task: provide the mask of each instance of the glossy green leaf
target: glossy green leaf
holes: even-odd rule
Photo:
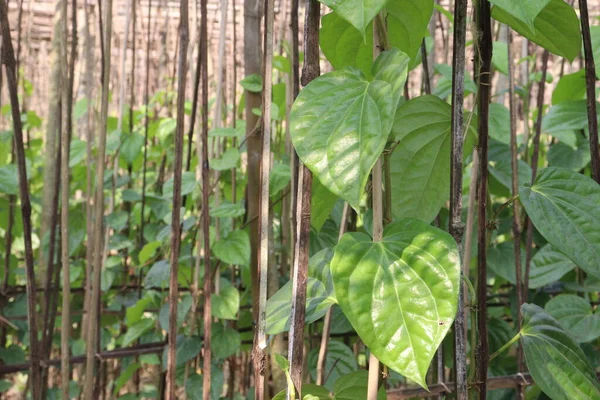
[[[347,201],[353,208],[358,209],[370,172],[385,146],[393,122],[392,91],[388,83],[378,80],[368,82],[360,71],[353,69],[347,69],[326,74],[314,80],[301,91],[291,110],[290,134],[295,148],[301,160],[330,191]]]
[[[260,75],[256,74],[252,74],[245,77],[240,81],[240,85],[245,89],[251,92],[260,93],[262,90],[262,79]]]
[[[522,22],[533,32],[535,32],[534,22],[539,13],[546,7],[550,0],[529,0],[525,1],[519,0],[490,0],[490,3],[501,8],[501,9]]]
[[[563,254],[555,249],[552,245],[548,244],[543,247],[533,256],[531,260],[529,282],[529,287],[533,289],[539,288],[559,280],[568,272],[575,268],[576,266],[572,261]]]
[[[148,331],[153,327],[155,323],[153,319],[144,318],[136,323],[129,327],[127,331],[123,337],[121,344],[122,347],[127,347],[140,337],[140,336]]]
[[[243,205],[239,203],[235,204],[223,202],[218,206],[210,209],[209,215],[216,218],[233,217],[239,217],[245,215],[245,209]]]
[[[600,315],[594,312],[589,302],[583,298],[572,294],[561,294],[551,299],[545,306],[545,311],[558,321],[562,327],[568,331],[574,340],[578,342],[589,342],[600,337]]]
[[[119,375],[115,382],[115,385],[113,391],[113,395],[117,396],[119,392],[129,380],[133,375],[141,366],[139,363],[135,362],[128,365]]]
[[[384,364],[425,387],[425,378],[429,364],[436,350],[452,324],[456,312],[460,273],[460,258],[456,244],[450,235],[419,220],[413,219],[404,219],[386,226],[382,242],[373,243],[370,237],[361,233],[349,233],[344,235],[336,247],[331,267],[336,296],[344,313],[369,350]]]
[[[250,261],[250,240],[247,232],[240,230],[230,232],[226,237],[219,240],[213,245],[212,250],[215,256],[225,263],[232,265],[248,265]]]
[[[555,54],[566,58],[570,61],[573,61],[580,51],[581,43],[581,39],[579,19],[573,8],[563,0],[551,0],[539,13],[533,22],[535,30],[531,29],[527,24],[503,9],[495,6],[492,10],[492,17],[497,20],[508,25],[523,36]],[[523,4],[530,3],[529,1],[518,1]],[[538,0],[532,0],[533,3],[538,3]]]
[[[386,0],[319,0],[319,1],[335,11],[338,15],[346,20],[360,32],[364,37],[367,26],[385,5]]]
[[[404,87],[406,82],[410,58],[403,52],[395,48],[391,48],[393,49],[382,52],[375,61],[372,67],[372,72],[374,79],[383,81],[389,83],[392,89],[393,103],[393,108],[396,109],[404,91]]]
[[[521,186],[519,192],[520,199],[536,228],[546,239],[551,244],[589,274],[600,278],[600,206],[600,186],[590,178],[566,169],[550,167],[541,171],[532,186],[526,185]]]
[[[428,25],[433,12],[434,0],[393,0],[386,3],[388,32],[387,30],[390,47],[396,48],[405,53],[412,60],[411,66],[417,65],[416,59],[419,54],[420,47],[423,40],[427,33]]]
[[[359,69],[369,78],[371,77],[371,66],[373,62],[373,31],[371,23],[367,27],[364,40],[359,31],[347,21],[334,12],[322,16],[321,23],[321,28],[319,38],[321,48],[327,59],[337,71],[345,67],[355,67]]]
[[[336,381],[341,377],[350,373],[355,372],[358,368],[356,357],[351,349],[343,343],[335,340],[330,340],[328,347],[324,367],[327,372],[328,378],[322,385],[331,390],[332,390]],[[307,363],[312,380],[316,381],[317,370],[316,370],[319,351],[318,347],[311,349],[307,357]]]
[[[503,186],[511,193],[512,185],[512,169],[510,160],[501,160],[503,161],[490,162],[489,171],[490,175],[494,177]],[[518,160],[518,182],[523,185],[531,182],[532,171],[530,166],[522,160]]]
[[[523,316],[523,327],[521,333],[521,339],[526,360],[529,371],[536,384],[549,396],[554,400],[583,400],[600,398],[600,387],[595,372],[584,353],[558,322],[537,305],[525,304],[520,308]]]
[[[552,93],[552,104],[554,105],[568,101],[574,101],[584,99],[586,91],[585,70],[582,69],[574,73],[563,75],[558,82]]]
[[[394,138],[398,143],[391,156],[392,200],[392,212],[395,218],[414,217],[430,223],[436,216],[449,197],[450,176],[448,169],[450,164],[451,120],[451,106],[434,95],[414,98],[401,105],[397,110],[392,131]],[[472,150],[475,134],[474,124],[472,123],[467,135],[465,150],[465,156]]]

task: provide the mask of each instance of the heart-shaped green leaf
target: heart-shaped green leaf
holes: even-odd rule
[[[575,340],[580,343],[589,342],[600,337],[600,315],[594,312],[590,303],[582,297],[570,294],[562,294],[551,299],[545,306],[545,311],[558,321],[562,327],[566,329]]]
[[[391,129],[394,114],[391,85],[378,79],[369,83],[358,69],[347,69],[326,74],[314,80],[301,91],[291,110],[290,134],[295,148],[301,160],[331,192],[345,200],[355,209],[359,208],[362,195],[371,170],[384,148]]]
[[[354,352],[346,345],[342,342],[333,340],[329,342],[324,368],[327,373],[327,379],[322,385],[331,390],[332,390],[336,381],[341,377],[357,370],[358,366]],[[311,377],[315,381],[317,374],[317,364],[319,353],[319,348],[313,348],[309,353],[307,357],[307,362]]]
[[[383,7],[388,0],[318,0],[336,12],[339,16],[343,18],[356,28],[364,38],[366,28]]]
[[[525,1],[519,0],[490,0],[490,3],[501,8],[506,12],[526,24],[529,29],[533,32],[535,32],[534,22],[537,16],[546,6],[550,0],[529,0]]]
[[[563,0],[551,0],[537,15],[533,23],[536,30],[532,30],[527,24],[500,7],[494,7],[492,10],[492,17],[497,20],[508,25],[517,32],[551,52],[558,55],[566,58],[572,62],[579,53],[581,46],[581,39],[579,19],[573,8]],[[531,0],[519,1],[519,3],[530,3]]]
[[[413,219],[403,219],[386,227],[382,242],[373,243],[368,235],[361,233],[349,233],[343,236],[336,248],[331,266],[336,296],[342,310],[369,350],[384,364],[425,387],[425,378],[429,364],[436,350],[449,329],[456,313],[460,274],[460,260],[457,246],[450,235],[419,220]]]
[[[600,278],[600,186],[590,178],[567,169],[550,167],[542,170],[532,186],[526,185],[520,186],[519,197],[533,223],[540,233],[556,248],[589,274]]]
[[[577,266],[563,254],[555,249],[552,245],[547,244],[536,253],[531,260],[529,287],[533,289],[541,287],[557,281],[562,278],[562,276]]]
[[[408,55],[411,60],[411,67],[417,65],[419,60],[416,59],[420,49],[423,39],[427,33],[428,24],[432,14],[434,1],[430,0],[393,0],[386,3],[387,18],[388,38],[391,47],[397,48]]]
[[[524,326],[521,331],[521,338],[528,369],[536,384],[549,396],[554,400],[583,400],[600,398],[600,387],[594,371],[585,355],[581,349],[555,319],[538,306],[525,303],[521,308]]]
[[[322,16],[321,23],[322,27],[319,36],[320,46],[327,59],[337,71],[346,67],[354,67],[359,68],[369,79],[371,76],[371,66],[373,62],[373,30],[370,24],[367,28],[366,35],[364,39],[359,31],[347,21],[334,12]]]
[[[392,211],[395,218],[409,217],[421,219],[430,223],[436,216],[449,197],[450,175],[447,168],[450,164],[451,120],[451,106],[437,97],[429,95],[415,98],[401,105],[397,110],[392,131],[394,138],[398,143],[391,156],[392,200]],[[472,150],[476,135],[475,128],[469,128],[464,152],[466,156]],[[471,121],[471,127],[477,126]]]

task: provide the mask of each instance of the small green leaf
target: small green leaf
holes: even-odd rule
[[[562,102],[551,107],[548,112],[543,118],[542,128],[545,132],[550,133],[565,131],[578,130],[584,129],[588,125],[586,100],[577,100],[575,101],[570,101]]]
[[[119,392],[123,386],[130,380],[133,375],[141,366],[139,363],[134,362],[128,365],[119,375],[115,382],[113,393],[114,396],[118,395]]]
[[[403,219],[387,226],[381,242],[374,243],[369,236],[361,233],[346,233],[336,247],[331,269],[337,300],[344,313],[369,350],[384,364],[426,388],[425,378],[431,359],[453,322],[457,307],[460,273],[460,260],[457,245],[449,234],[416,219]]]
[[[237,313],[239,309],[240,298],[238,290],[234,287],[229,285],[221,288],[219,294],[211,294],[212,310],[211,315],[217,318],[233,320],[237,319]]]
[[[551,167],[542,170],[532,186],[526,185],[520,186],[519,197],[533,223],[539,232],[559,251],[564,254],[585,271],[593,276],[600,277],[600,206],[600,186],[590,178],[566,169]]]
[[[259,93],[262,91],[262,79],[260,75],[256,74],[252,74],[247,76],[240,81],[240,85],[245,89],[250,92]]]
[[[561,294],[551,299],[545,306],[545,311],[558,321],[562,327],[568,331],[574,340],[581,343],[588,342],[600,337],[600,315],[594,312],[589,302],[583,298],[572,294]]]
[[[579,19],[573,8],[563,0],[551,0],[539,13],[533,22],[535,30],[531,29],[527,24],[500,7],[493,7],[492,12],[492,17],[498,21],[506,24],[522,35],[551,52],[555,54],[566,58],[572,62],[579,53],[581,46],[581,39]],[[529,1],[518,1],[519,4],[529,4]],[[495,2],[507,2],[510,0],[495,0]],[[535,0],[532,3],[539,3],[539,1]]]
[[[289,183],[291,179],[291,169],[289,165],[285,163],[275,163],[270,172],[269,189],[269,193],[271,197],[278,195]]]
[[[245,213],[245,209],[243,205],[239,203],[235,204],[224,202],[218,206],[210,209],[209,216],[217,218],[234,217],[232,218],[243,216]]]
[[[240,151],[236,148],[230,148],[224,152],[221,156],[221,158],[215,159],[210,160],[210,168],[217,171],[221,171],[231,169],[236,167],[238,162],[240,158]]]
[[[341,17],[347,21],[359,31],[364,39],[366,28],[373,19],[385,5],[386,0],[318,0],[336,12]]]
[[[183,171],[181,179],[181,195],[184,196],[189,194],[193,192],[199,186],[194,173],[186,171]],[[163,184],[163,195],[167,198],[172,198],[173,194],[173,177]]]
[[[129,327],[127,331],[123,337],[121,344],[122,347],[126,347],[130,345],[142,335],[152,328],[154,325],[154,319],[145,318],[140,320],[131,326]]]
[[[579,400],[600,398],[600,387],[595,372],[584,353],[558,322],[538,306],[525,303],[521,308],[524,325],[521,332],[521,338],[528,369],[535,383],[549,396],[554,400]]]
[[[155,288],[153,287],[162,288],[168,284],[170,271],[170,267],[168,261],[162,260],[153,264],[152,266],[146,275],[144,281],[144,288],[146,289]]]
[[[291,110],[290,134],[295,148],[301,160],[330,191],[347,201],[353,208],[358,209],[370,172],[385,146],[393,121],[392,92],[389,83],[377,80],[369,83],[360,71],[353,69],[346,69],[326,74],[312,81],[300,93]]]
[[[492,63],[495,69],[504,75],[508,75],[508,55],[507,42],[495,41],[493,43],[493,48]],[[495,104],[500,105],[499,103],[491,103],[490,106]]]
[[[123,158],[127,164],[132,164],[136,158],[141,152],[144,141],[144,136],[134,132],[130,134],[125,135],[125,137],[122,141],[120,149],[120,153]]]
[[[126,309],[126,325],[131,326],[138,322],[142,318],[144,311],[148,305],[152,303],[152,298],[149,296],[145,296],[137,301],[135,305]]]
[[[187,320],[187,315],[192,305],[193,300],[191,295],[189,294],[181,298],[177,305],[177,326],[180,327],[182,326],[183,322]],[[158,319],[160,326],[163,330],[168,331],[169,325],[170,307],[170,303],[168,302],[162,305],[159,312]]]
[[[499,7],[512,16],[523,22],[533,32],[535,32],[534,22],[539,13],[546,7],[550,0],[529,0],[525,1],[519,0],[490,0],[490,3],[495,6]]]
[[[355,355],[351,348],[339,341],[331,340],[328,346],[324,368],[329,378],[322,384],[327,388],[332,390],[336,381],[341,377],[356,371],[358,367]],[[317,368],[316,370],[319,352],[319,348],[313,348],[309,353],[307,357],[307,364],[313,381],[316,380]]]
[[[202,339],[197,336],[186,337],[182,335],[178,335],[176,342],[176,360],[175,365],[178,366],[183,365],[189,361],[195,358],[200,352],[202,348]],[[168,358],[168,350],[166,346],[165,347],[162,358],[163,367],[166,371],[166,369]]]
[[[143,247],[138,256],[139,261],[141,265],[145,264],[155,255],[157,250],[159,249],[161,245],[161,241],[153,241],[148,243]]]
[[[248,265],[250,261],[250,240],[247,232],[245,231],[239,230],[230,232],[227,236],[219,240],[213,245],[212,249],[216,257],[226,264],[233,265]]]
[[[18,193],[18,175],[17,170],[15,165],[10,164],[0,167],[0,193],[10,195],[14,195]]]
[[[318,230],[320,230],[325,222],[329,217],[333,209],[338,198],[335,194],[331,193],[319,180],[314,180],[312,188],[311,207],[311,226]]]
[[[368,371],[362,370],[344,376],[338,379],[334,387],[334,400],[363,400],[367,398],[368,384]],[[385,400],[387,397],[385,387],[381,386],[377,396],[377,400]]]
[[[494,274],[504,279],[513,284],[516,284],[516,271],[514,249],[513,242],[508,241],[490,247],[487,257],[487,265]],[[521,265],[524,277],[525,257],[525,251],[521,250]]]
[[[555,249],[552,245],[547,244],[536,253],[531,260],[530,271],[529,287],[533,289],[539,288],[559,280],[568,272],[577,266],[563,254]]]
[[[241,345],[241,337],[239,332],[234,329],[226,327],[218,323],[213,323],[211,331],[211,342],[212,356],[217,360],[223,360],[237,353]]]

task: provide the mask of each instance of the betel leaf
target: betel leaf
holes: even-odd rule
[[[371,25],[367,26],[366,32],[364,40],[360,32],[348,22],[336,13],[332,12],[322,17],[321,22],[322,27],[319,36],[320,46],[327,59],[335,69],[339,70],[345,67],[355,67],[359,69],[369,78],[371,77],[371,66],[373,62],[373,30]]]
[[[397,144],[391,157],[392,199],[392,212],[395,218],[409,217],[431,222],[436,216],[449,197],[450,175],[447,170],[450,163],[451,121],[451,106],[435,96],[428,95],[415,98],[401,105],[396,112],[392,133]],[[473,120],[468,131],[465,149],[465,156],[472,150],[476,133],[474,128],[475,124]]]
[[[144,279],[144,288],[147,289],[153,288],[155,287],[162,288],[166,286],[169,280],[170,268],[169,262],[165,260],[161,260],[153,264]]]
[[[575,146],[573,147],[563,142],[559,142],[552,144],[547,154],[548,166],[566,168],[577,172],[586,167],[590,163],[591,158],[589,141],[580,130],[575,137]]]
[[[393,103],[393,108],[396,109],[402,96],[407,77],[408,69],[410,58],[403,52],[395,48],[382,52],[372,65],[372,72],[374,79],[383,81],[389,83],[392,89]]]
[[[230,148],[223,153],[220,158],[210,160],[210,168],[217,171],[221,171],[230,169],[235,168],[240,158],[240,151],[236,148]]]
[[[181,178],[181,195],[184,196],[189,194],[193,192],[199,185],[193,172],[183,171]],[[164,183],[163,188],[163,194],[167,199],[173,197],[174,183],[173,177]]]
[[[550,133],[574,130],[579,130],[584,129],[588,123],[586,100],[577,100],[575,101],[568,101],[560,103],[551,107],[548,112],[543,118],[542,128],[544,132]]]
[[[346,233],[336,247],[331,269],[337,300],[344,313],[369,350],[384,364],[424,387],[428,366],[436,350],[450,328],[455,316],[458,297],[460,273],[460,259],[457,246],[450,235],[419,220],[406,218],[386,226],[381,242],[374,243],[368,235],[361,233]]]
[[[587,358],[581,349],[555,319],[538,306],[526,303],[520,308],[523,316],[523,327],[521,331],[521,339],[528,368],[531,375],[536,384],[549,396],[554,400],[579,400],[600,398],[600,387],[594,371]]]
[[[600,60],[600,26],[590,26],[590,32],[593,50],[594,60]],[[595,61],[595,68],[596,76],[600,78],[600,63]]]
[[[386,0],[319,0],[319,1],[333,10],[357,29],[364,38],[365,34],[366,28],[373,19],[385,5]]]
[[[248,265],[250,261],[250,240],[247,232],[242,230],[236,230],[238,231],[233,231],[223,238],[217,241],[212,247],[215,256],[224,263],[232,265]]]
[[[153,327],[155,322],[153,319],[145,318],[140,320],[131,326],[129,327],[127,331],[123,337],[121,344],[122,347],[126,347],[132,343],[142,335]]]
[[[202,339],[199,337],[194,335],[189,337],[185,337],[184,335],[178,335],[176,339],[176,360],[175,365],[178,366],[183,365],[190,360],[194,358],[199,354],[202,347]],[[162,357],[163,368],[166,370],[168,358],[168,350],[166,346],[165,347]]]
[[[335,383],[334,388],[334,400],[362,400],[368,397],[368,371],[362,370],[361,371],[357,371],[339,378]],[[383,384],[377,394],[377,400],[385,400],[387,397]]]
[[[551,299],[545,306],[545,311],[558,321],[562,327],[568,331],[574,340],[581,343],[588,342],[600,337],[600,315],[594,312],[589,302],[583,298],[572,294],[561,294]]]
[[[555,105],[563,102],[583,99],[585,97],[586,89],[585,70],[582,69],[574,73],[563,75],[558,82],[552,93],[552,104]]]
[[[331,213],[338,198],[335,194],[331,193],[319,180],[314,180],[312,188],[311,207],[311,226],[318,230],[320,230]]]
[[[423,39],[427,33],[428,26],[433,10],[434,0],[393,0],[386,3],[388,37],[390,46],[398,49],[407,54],[412,61],[411,66],[417,65],[416,58],[419,52]]]
[[[323,382],[323,386],[330,390],[334,388],[334,383],[341,377],[350,373],[355,372],[358,368],[356,357],[352,350],[342,342],[333,340],[329,342],[325,360],[324,368],[327,373],[327,380]],[[317,374],[317,364],[319,353],[319,348],[313,348],[309,353],[307,357],[307,363],[312,380],[316,382]]]
[[[236,353],[240,349],[241,343],[241,337],[239,332],[234,329],[226,327],[219,323],[212,323],[211,335],[212,341],[211,340],[212,355],[216,360],[224,359]]]
[[[507,241],[490,247],[487,257],[487,265],[494,274],[504,279],[513,284],[516,284],[516,267],[514,251],[514,246],[512,241]],[[524,275],[525,259],[525,251],[521,250],[521,266]]]
[[[362,195],[371,170],[384,148],[391,129],[394,114],[391,85],[380,80],[368,81],[358,69],[346,69],[326,74],[312,81],[300,93],[291,109],[290,136],[301,160],[330,191],[347,201],[355,209],[359,208]]]
[[[211,295],[212,309],[212,316],[223,319],[233,320],[237,318],[237,314],[239,310],[240,297],[239,292],[234,286],[228,284],[220,289],[219,294],[215,293]]]
[[[563,0],[552,0],[535,16],[534,24],[535,30],[530,29],[527,24],[500,7],[493,7],[492,12],[492,17],[498,21],[506,24],[522,35],[551,52],[555,54],[566,58],[572,62],[579,53],[581,46],[581,38],[579,20],[573,8]],[[531,1],[519,1],[519,3],[528,3]]]
[[[15,165],[10,164],[0,167],[0,193],[9,195],[13,195],[17,194],[18,190],[18,185],[17,170]]]
[[[526,24],[529,29],[533,32],[535,32],[534,22],[538,14],[546,7],[550,0],[529,0],[525,1],[519,0],[490,0],[490,3],[500,8],[504,11]]]
[[[529,287],[533,289],[542,287],[549,284],[557,281],[568,272],[577,266],[563,254],[555,249],[552,245],[547,244],[536,253],[531,260],[529,282]]]
[[[558,250],[589,274],[600,278],[600,206],[600,186],[590,178],[567,169],[553,167],[549,167],[542,170],[533,184],[520,186],[519,197],[533,223],[542,236]]]
[[[323,317],[327,311],[335,302],[335,296],[333,292],[333,286],[330,273],[329,264],[333,256],[331,249],[324,249],[311,257],[309,261],[309,268],[307,282],[307,287],[305,313],[305,321],[307,325]],[[290,330],[290,325],[293,293],[292,290],[292,283],[290,280],[272,296],[267,300],[266,323],[266,331],[270,334],[275,334]]]

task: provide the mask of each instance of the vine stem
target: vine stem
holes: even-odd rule
[[[180,11],[178,69],[177,106],[176,127],[174,147],[174,161],[172,213],[171,224],[171,238],[169,303],[168,351],[166,386],[169,400],[176,400],[176,360],[177,323],[178,287],[178,268],[181,238],[181,211],[182,196],[181,191],[185,113],[185,96],[187,69],[187,55],[189,39],[189,29],[188,0],[180,0]],[[210,336],[204,340],[210,342]]]
[[[490,356],[489,359],[490,362],[494,359],[500,354],[511,347],[520,337],[521,335],[521,331],[519,331],[513,338]]]
[[[266,0],[264,4],[265,21],[264,34],[264,50],[262,104],[262,148],[260,158],[260,186],[258,232],[259,236],[258,251],[258,276],[259,280],[258,291],[258,307],[257,320],[258,330],[254,339],[253,350],[252,349],[255,368],[255,399],[260,400],[265,399],[266,351],[267,344],[266,337],[266,310],[268,283],[269,255],[269,228],[270,224],[269,205],[269,180],[271,157],[271,130],[273,67],[273,40],[274,18],[274,0]]]
[[[306,283],[308,270],[310,231],[312,179],[312,173],[298,159],[298,170],[296,206],[292,208],[292,216],[295,210],[296,230],[294,252],[294,261],[292,275],[292,290],[294,295],[292,302],[292,319],[288,345],[288,353],[291,379],[300,398],[302,393],[304,333],[305,323]],[[320,75],[319,56],[319,41],[320,3],[315,0],[307,0],[304,30],[305,61],[302,70],[302,85],[305,86]],[[297,33],[297,8],[297,4],[292,4],[292,34]],[[297,96],[299,88],[296,75],[297,69],[294,69],[293,84],[293,96]],[[288,387],[286,394],[286,399],[291,399],[295,389]],[[294,50],[293,57],[294,66],[298,66],[297,54]],[[297,43],[297,39],[292,38],[293,43]]]
[[[380,155],[372,171],[372,201],[373,219],[372,226],[374,242],[380,242],[383,237],[383,190],[382,155]],[[368,400],[377,400],[378,389],[379,385],[379,361],[372,352],[369,357],[368,380],[368,390],[367,394]],[[385,43],[384,24],[379,15],[374,19],[373,26],[373,59],[377,58],[381,51],[381,45]]]
[[[35,282],[31,219],[31,206],[27,176],[25,155],[21,117],[18,96],[18,84],[16,78],[17,71],[8,18],[8,7],[5,1],[0,1],[0,29],[2,33],[3,50],[0,56],[5,67],[7,84],[9,91],[14,132],[15,153],[16,153],[19,182],[25,251],[28,317],[30,345],[30,380],[32,384],[32,400],[37,400],[41,398],[39,385],[40,379],[40,367],[39,348],[35,304]]]
[[[476,23],[479,40],[476,47],[476,64],[478,91],[479,172],[478,191],[478,223],[477,290],[477,324],[478,330],[477,334],[479,339],[476,349],[477,383],[478,396],[480,400],[485,400],[487,395],[487,389],[486,385],[489,353],[487,331],[487,207],[486,200],[488,196],[488,137],[489,107],[491,88],[491,70],[492,42],[490,4],[487,0],[479,0],[476,4]]]
[[[596,92],[595,87],[596,79],[595,64],[591,41],[587,0],[579,0],[580,15],[584,53],[586,81],[586,95],[591,157],[591,175],[594,180],[600,184],[600,151],[598,135],[598,127],[596,107]]]
[[[464,228],[462,221],[462,178],[463,156],[463,138],[464,134],[463,117],[464,89],[465,51],[467,10],[467,0],[456,0],[454,5],[453,66],[452,89],[451,146],[450,175],[450,216],[449,231],[461,250]],[[459,285],[458,310],[454,324],[455,336],[454,348],[455,358],[455,391],[457,400],[467,400],[468,396],[467,379],[467,338],[466,317],[464,312],[465,304],[464,294],[465,288],[462,280]]]

